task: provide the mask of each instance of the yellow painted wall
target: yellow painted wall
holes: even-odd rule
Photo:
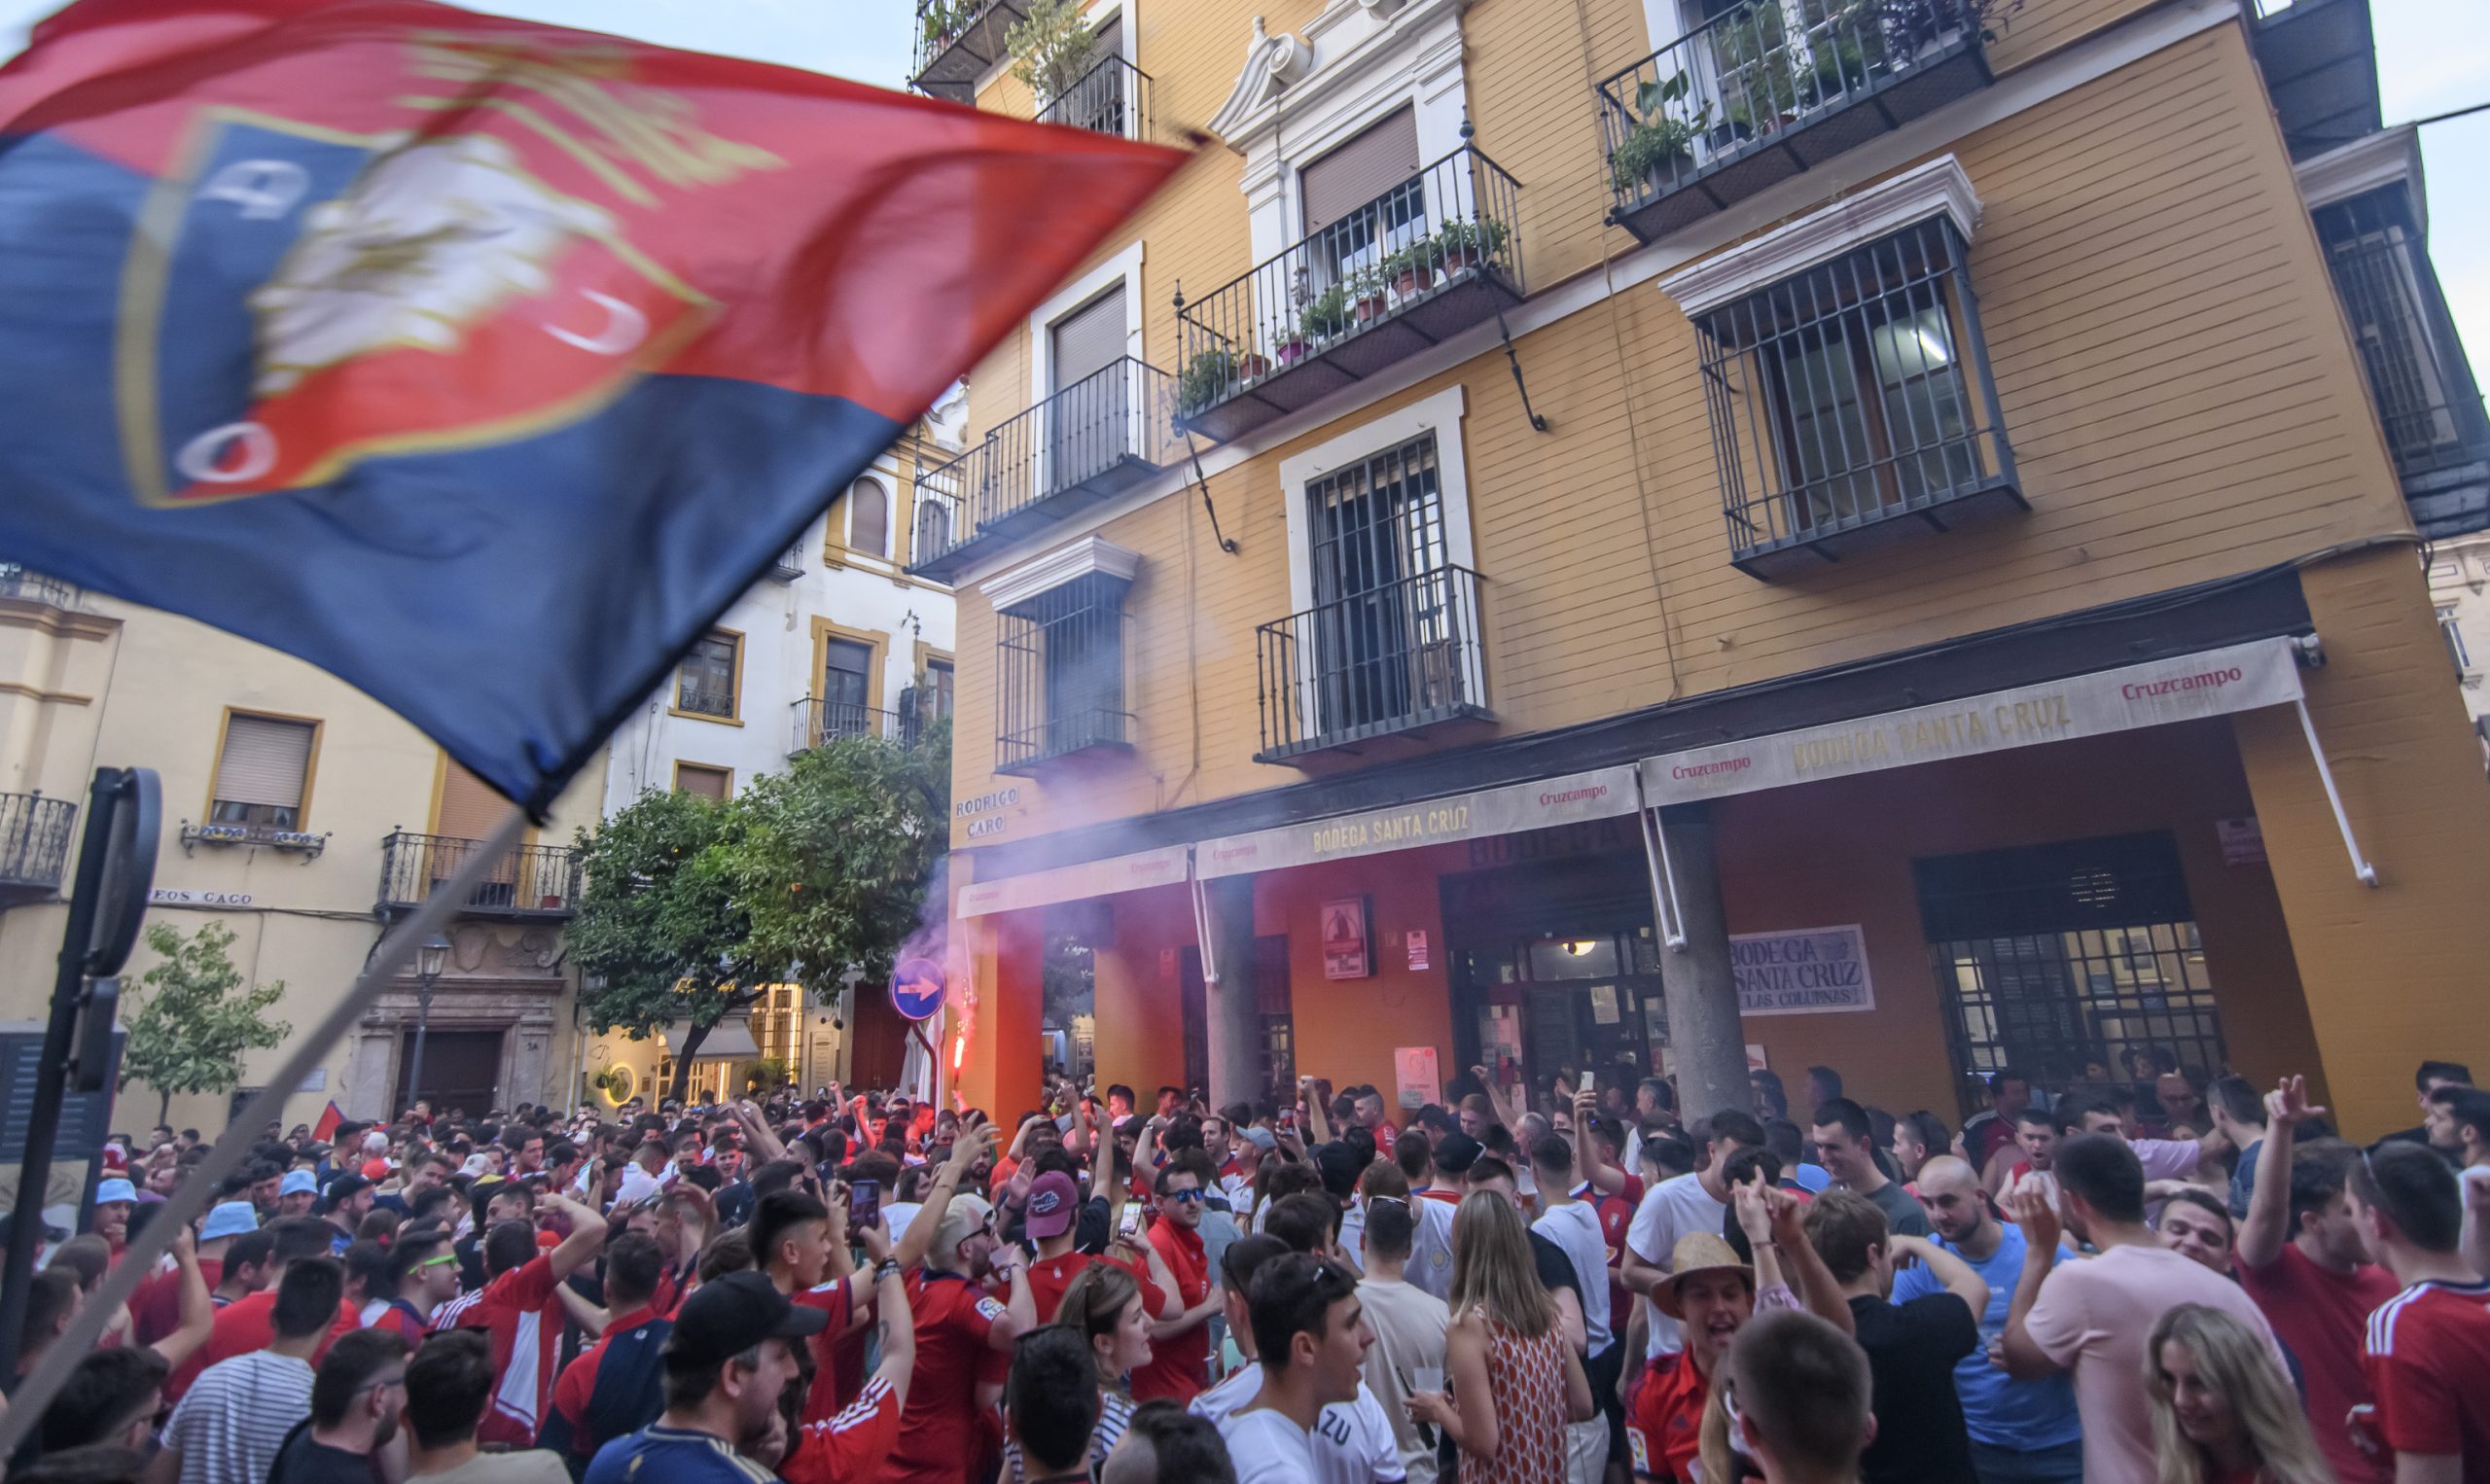
[[[2031,512],[1892,546],[1816,576],[1761,584],[1730,567],[1691,326],[1656,288],[1640,288],[1524,337],[1519,354],[1550,434],[1531,432],[1501,356],[1480,358],[1210,478],[1210,493],[1237,554],[1217,551],[1194,491],[1116,517],[1099,533],[1144,558],[1128,601],[1134,756],[1025,781],[1002,838],[1247,792],[1477,739],[1475,729],[1292,768],[1258,764],[1254,628],[1290,611],[1280,459],[1457,381],[1468,388],[1463,433],[1482,593],[1490,701],[1506,734],[1540,729],[2238,573],[2404,526],[2406,519],[2347,336],[2240,32],[2223,25],[1975,134],[1955,149],[1985,203],[1972,265],[2004,416]],[[962,590],[958,793],[985,793],[994,726],[994,618],[974,588]]]

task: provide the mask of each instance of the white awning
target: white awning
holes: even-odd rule
[[[973,917],[1160,886],[1182,884],[1187,878],[1189,847],[1179,845],[972,884],[961,889],[954,902],[955,916]]]
[[[1195,847],[1195,874],[1208,879],[1497,835],[1635,813],[1634,769],[1628,764],[1541,781],[1510,786],[1204,841]]]
[[[697,1061],[728,1059],[752,1059],[760,1056],[761,1051],[752,1034],[748,1017],[735,1016],[722,1020],[706,1034],[692,1059]]]
[[[1703,799],[2297,702],[2303,695],[2292,639],[2276,638],[1819,726],[1736,741],[1647,760],[1641,765],[1645,800],[1654,806]]]

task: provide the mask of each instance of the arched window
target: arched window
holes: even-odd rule
[[[921,562],[944,551],[951,544],[949,510],[938,500],[920,497],[915,513],[911,552],[913,560]]]
[[[883,485],[872,477],[859,478],[848,490],[848,546],[852,549],[879,557],[887,557],[889,548],[889,496]]]

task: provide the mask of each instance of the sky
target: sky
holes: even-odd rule
[[[915,8],[907,0],[497,0],[469,8],[565,25],[608,31],[651,42],[767,60],[890,87],[905,86]],[[2432,255],[2462,337],[2474,359],[2476,378],[2490,382],[2490,111],[2422,129]],[[2480,0],[2371,0],[2385,121],[2390,125],[2490,100],[2490,19]],[[27,25],[57,7],[56,0],[0,0],[0,57],[21,50]]]

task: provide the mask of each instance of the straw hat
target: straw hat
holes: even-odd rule
[[[1678,1297],[1680,1285],[1688,1279],[1705,1272],[1729,1271],[1743,1276],[1752,1291],[1755,1282],[1753,1267],[1740,1261],[1735,1251],[1725,1238],[1717,1234],[1698,1232],[1680,1237],[1672,1252],[1668,1281],[1653,1297],[1655,1306],[1674,1321],[1685,1318]]]

